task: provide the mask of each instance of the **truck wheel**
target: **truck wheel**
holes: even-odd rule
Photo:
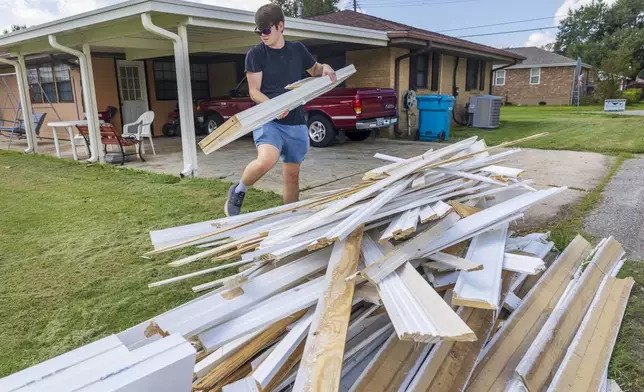
[[[207,133],[207,134],[211,134],[213,132],[222,124],[223,124],[223,119],[219,114],[215,113],[211,113],[206,116],[205,123],[205,129]]]
[[[355,141],[363,141],[367,139],[371,134],[371,130],[365,130],[361,131],[357,131],[347,132],[346,135],[350,140]]]
[[[311,145],[315,147],[328,147],[333,143],[336,133],[335,128],[328,118],[322,115],[311,115],[307,122],[310,141]]]

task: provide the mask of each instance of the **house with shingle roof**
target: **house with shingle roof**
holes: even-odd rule
[[[522,63],[510,66],[504,66],[500,64],[495,64],[492,93],[503,98],[503,102],[511,104],[532,105],[544,104],[551,105],[565,105],[573,103],[573,87],[576,76],[575,72],[577,61],[550,51],[535,47],[522,47],[518,48],[509,48],[504,50],[515,53],[525,58]],[[587,91],[589,83],[590,65],[582,63],[582,79],[580,91],[583,96]]]

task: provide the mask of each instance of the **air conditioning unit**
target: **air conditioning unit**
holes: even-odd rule
[[[470,97],[468,111],[471,120],[470,121],[471,126],[478,128],[498,128],[500,121],[500,110],[502,103],[501,97],[490,95],[478,95]]]

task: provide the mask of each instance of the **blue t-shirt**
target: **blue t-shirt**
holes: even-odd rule
[[[247,53],[245,63],[245,72],[249,73],[263,72],[260,91],[270,98],[273,98],[286,92],[285,86],[302,79],[303,73],[315,65],[316,61],[305,46],[299,42],[293,42],[285,41],[284,47],[280,49],[274,49],[267,46],[262,42],[252,47]],[[306,124],[305,120],[303,106],[290,111],[287,117],[277,121],[286,125],[295,125]]]

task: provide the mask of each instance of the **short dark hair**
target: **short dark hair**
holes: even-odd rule
[[[280,6],[272,3],[261,6],[257,11],[255,15],[255,22],[258,28],[262,29],[271,27],[280,23],[278,22],[284,22],[285,19],[284,14]]]

